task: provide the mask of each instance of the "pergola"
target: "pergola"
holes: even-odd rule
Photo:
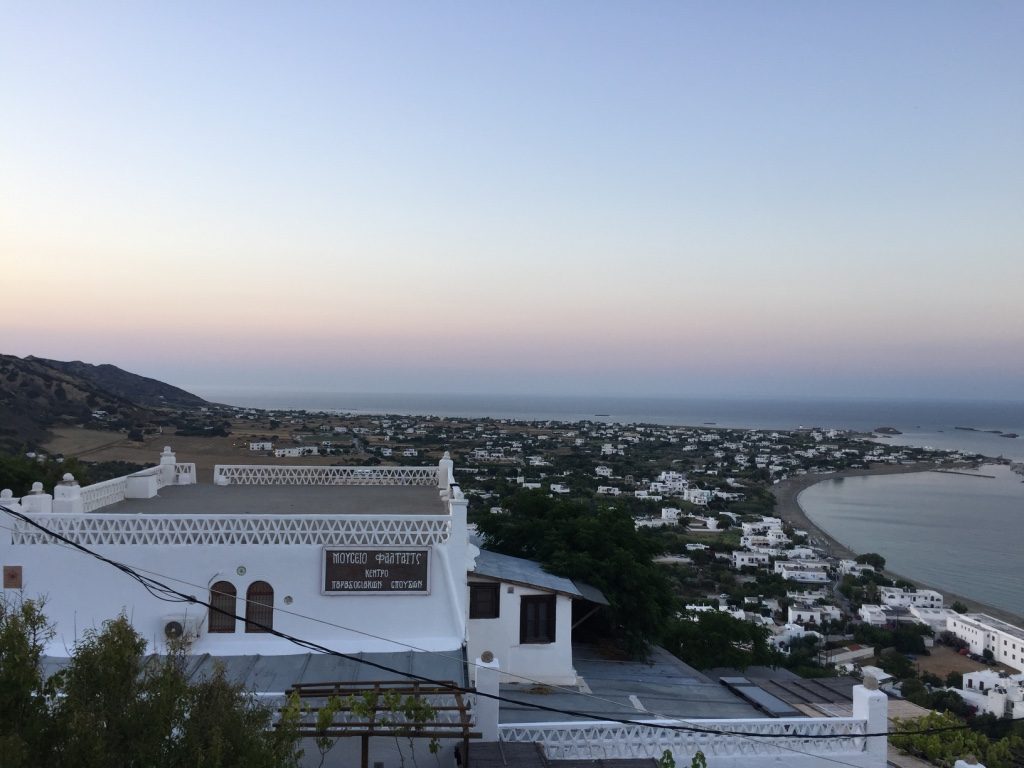
[[[361,738],[361,768],[369,768],[369,738],[374,737],[393,737],[415,739],[458,739],[462,741],[462,754],[468,755],[469,739],[480,739],[481,733],[472,729],[473,724],[463,691],[455,682],[441,681],[434,685],[401,680],[397,681],[343,682],[323,682],[294,684],[286,692],[286,697],[297,696],[303,706],[298,729],[299,736],[305,738]],[[403,707],[394,708],[388,704],[397,700],[411,703],[423,713],[428,705],[433,715],[408,717]],[[319,712],[329,705],[335,708],[330,724],[322,729],[318,722]]]

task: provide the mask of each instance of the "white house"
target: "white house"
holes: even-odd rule
[[[883,605],[906,608],[917,606],[928,608],[942,608],[944,603],[943,595],[933,590],[927,589],[908,590],[896,587],[879,587],[880,601]]]
[[[875,654],[875,650],[873,646],[862,646],[858,644],[850,644],[850,645],[834,649],[828,652],[827,661],[833,666],[849,670],[858,662],[864,659],[873,658]]]
[[[821,624],[821,612],[817,607],[809,604],[794,604],[788,607],[787,618],[787,623],[800,625],[809,624]]]
[[[598,590],[546,572],[535,562],[483,550],[477,557],[468,578],[469,621],[467,639],[467,655],[475,659],[488,650],[502,661],[501,682],[508,683],[574,685],[578,680],[572,662],[572,601],[589,601],[595,606],[608,604]]]
[[[862,604],[858,611],[861,620],[870,625],[878,627],[884,626],[894,620],[892,616],[892,608],[878,605],[868,604]]]
[[[788,580],[806,583],[824,583],[829,580],[826,563],[809,561],[793,561],[781,560],[774,563],[774,572]]]
[[[817,552],[810,547],[804,546],[796,546],[784,551],[788,559],[813,559],[819,556]]]
[[[317,449],[309,446],[298,446],[300,447],[279,448],[274,450],[274,456],[280,458],[295,458],[317,454]]]
[[[860,564],[851,559],[840,559],[838,568],[841,575],[847,575],[860,576],[866,573],[875,571],[873,566],[866,564]]]
[[[1024,719],[1024,674],[1010,675],[987,669],[964,674],[961,689],[957,691],[966,702],[977,707],[980,712],[992,714],[999,718]]]
[[[710,502],[713,496],[712,491],[708,490],[692,488],[687,488],[682,494],[685,501],[700,506],[707,506]]]
[[[747,552],[739,550],[732,551],[732,565],[736,570],[746,567],[757,567],[766,565],[770,562],[770,558],[769,554],[757,552]]]

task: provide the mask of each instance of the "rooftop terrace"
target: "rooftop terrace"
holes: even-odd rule
[[[156,497],[145,499],[126,499],[102,508],[103,513],[142,514],[214,514],[237,515],[253,514],[394,515],[439,515],[447,512],[435,486],[372,486],[242,485],[217,486],[210,483],[163,487]]]

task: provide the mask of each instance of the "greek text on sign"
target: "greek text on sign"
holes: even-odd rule
[[[333,548],[325,547],[323,551],[323,594],[429,594],[429,547]]]

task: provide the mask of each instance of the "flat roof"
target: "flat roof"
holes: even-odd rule
[[[448,513],[436,487],[424,486],[287,485],[234,485],[195,484],[175,486],[164,486],[155,497],[147,499],[129,499],[95,510],[100,513],[146,514],[219,514],[242,515],[246,514],[403,515],[439,515]]]
[[[1024,628],[1019,627],[986,614],[978,613],[971,613],[963,616],[979,623],[984,624],[994,630],[1000,631],[1022,640],[1024,640]]]
[[[647,661],[624,661],[605,658],[593,646],[573,644],[573,665],[585,684],[578,693],[558,687],[534,686],[527,683],[502,685],[500,694],[514,700],[585,713],[599,719],[612,717],[636,720],[669,719],[704,719],[759,718],[764,716],[754,706],[660,648],[652,648]],[[557,722],[569,721],[580,718],[535,709],[503,700],[500,705],[500,723]]]

